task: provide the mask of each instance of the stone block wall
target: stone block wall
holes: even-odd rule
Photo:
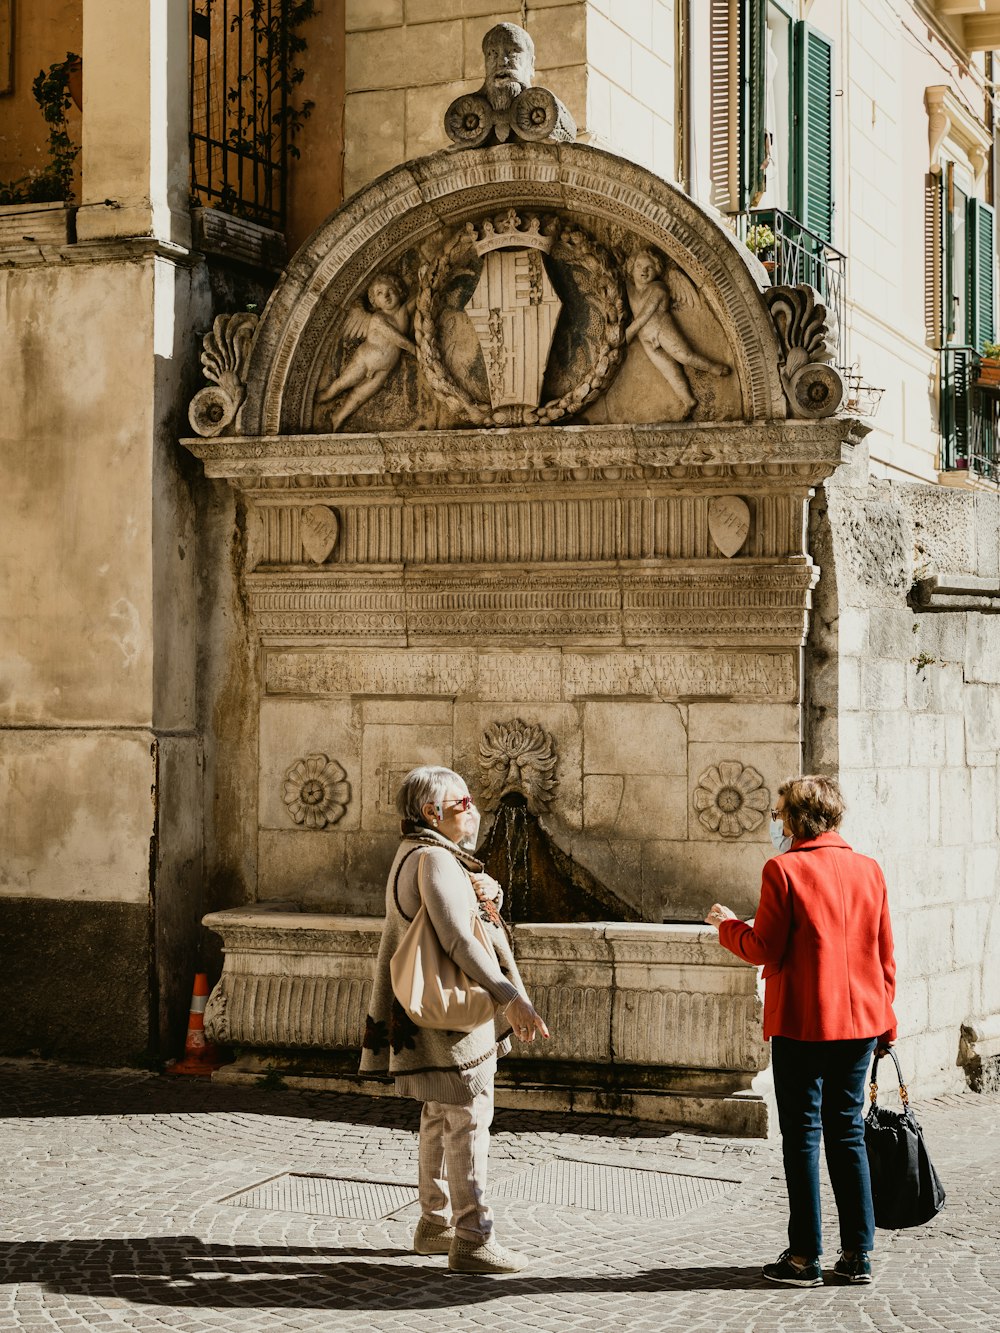
[[[812,544],[821,572],[807,652],[807,768],[839,774],[849,806],[843,832],[855,849],[878,858],[887,877],[896,940],[901,1060],[922,1093],[964,1083],[958,1060],[962,1025],[980,1028],[1000,1011],[1000,835],[997,754],[1000,747],[1000,614],[1000,561],[997,548],[1000,496],[983,491],[957,494],[917,484],[867,483],[856,472],[829,484],[812,506]],[[965,609],[948,609],[942,596],[922,606],[910,588],[934,576],[962,576],[980,590],[975,598],[953,598]]]
[[[674,9],[672,0],[634,0],[626,5],[603,0],[539,0],[505,8],[490,0],[347,0],[344,193],[348,195],[401,162],[447,146],[443,114],[454,97],[477,90],[483,82],[482,36],[496,23],[507,21],[524,26],[536,42],[536,83],[551,88],[573,113],[581,141],[606,147],[671,179],[674,171]]]
[[[446,763],[461,772],[482,804],[486,780],[480,758],[481,740],[490,725],[519,718],[548,732],[557,756],[557,786],[542,823],[558,845],[647,921],[699,921],[723,888],[737,910],[754,910],[763,862],[772,853],[764,814],[752,829],[726,837],[702,824],[695,798],[706,773],[728,764],[773,794],[777,780],[799,768],[798,706],[793,702],[676,702],[650,697],[588,699],[576,694],[593,662],[593,654],[543,650],[437,651],[442,697],[385,694],[314,698],[263,697],[260,716],[259,898],[297,900],[314,910],[381,915],[386,871],[399,838],[394,794],[405,771],[420,763]],[[295,822],[286,779],[296,763],[313,752],[323,752],[342,767],[351,792],[344,815],[324,827],[311,829]],[[384,671],[404,684],[430,655],[400,650],[382,653]],[[478,674],[467,697],[443,697],[460,658],[478,659],[467,669]],[[339,655],[357,676],[376,667],[366,650],[341,649]],[[506,691],[484,699],[490,675],[506,683]],[[657,653],[661,667],[673,654]]]

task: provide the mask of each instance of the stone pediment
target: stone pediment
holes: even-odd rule
[[[265,309],[243,368],[246,394],[236,432],[246,437],[424,431],[568,424],[692,423],[783,419],[787,409],[780,371],[782,349],[759,284],[756,262],[728,231],[682,192],[642,168],[602,151],[575,144],[508,144],[486,149],[443,152],[402,165],[364,189],[325,222],[294,258]]]

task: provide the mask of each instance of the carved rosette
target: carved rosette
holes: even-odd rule
[[[703,827],[726,838],[737,838],[760,827],[770,804],[770,795],[759,772],[751,766],[744,766],[737,761],[723,761],[701,773],[693,795],[693,803]]]
[[[251,345],[258,321],[257,314],[240,312],[232,315],[220,314],[215,318],[212,330],[204,335],[201,362],[205,376],[214,384],[201,390],[193,397],[189,406],[189,421],[196,434],[209,438],[219,435],[233,423],[246,395],[245,373]]]
[[[283,799],[292,820],[308,829],[319,829],[338,822],[344,815],[351,797],[351,788],[344,769],[338,762],[321,753],[314,753],[298,760],[288,768],[284,776]]]
[[[527,724],[518,717],[509,721],[493,723],[483,734],[479,748],[484,804],[487,810],[496,809],[504,795],[512,793],[523,795],[532,814],[541,814],[550,806],[558,781],[555,774],[557,758],[554,738],[539,724]]]
[[[844,398],[845,386],[839,371],[830,363],[835,353],[835,339],[830,313],[816,289],[804,284],[795,286],[776,286],[765,289],[764,296],[780,342],[782,384],[793,417],[815,419],[831,416],[838,411]]]
[[[557,218],[520,217],[512,212],[493,219],[488,217],[455,233],[435,260],[421,267],[414,326],[420,369],[436,397],[477,426],[517,426],[546,425],[577,413],[606,390],[620,366],[624,347],[625,303],[621,278],[609,254],[578,226],[561,227]],[[510,247],[546,250],[555,261],[577,269],[595,307],[600,331],[596,352],[582,379],[565,394],[542,404],[493,405],[491,401],[477,399],[451,375],[445,365],[438,329],[449,281],[458,269],[474,269],[485,246],[495,249],[501,236]]]

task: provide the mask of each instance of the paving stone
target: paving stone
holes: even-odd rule
[[[410,1248],[416,1208],[377,1221],[233,1207],[226,1197],[283,1173],[356,1176],[411,1184],[416,1181],[419,1108],[413,1103],[313,1092],[235,1088],[141,1073],[60,1067],[40,1061],[0,1061],[0,1133],[4,1147],[0,1207],[0,1330],[109,1329],[219,1333],[231,1330],[455,1330],[497,1329],[744,1333],[996,1331],[1000,1309],[1000,1094],[949,1095],[916,1108],[950,1197],[945,1211],[926,1228],[877,1235],[876,1280],[869,1288],[823,1287],[800,1292],[769,1286],[758,1269],[784,1247],[784,1189],[778,1144],[698,1135],[620,1119],[498,1112],[494,1128],[491,1169],[498,1185],[560,1160],[739,1182],[679,1217],[637,1217],[496,1194],[499,1235],[532,1257],[531,1269],[504,1279],[450,1275],[442,1258],[417,1258]],[[828,1265],[836,1255],[835,1212],[824,1180]]]

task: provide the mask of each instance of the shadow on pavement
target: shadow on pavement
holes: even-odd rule
[[[366,1124],[416,1131],[420,1124],[420,1103],[407,1099],[305,1089],[286,1089],[214,1083],[210,1079],[151,1074],[134,1070],[100,1070],[92,1067],[59,1065],[40,1060],[0,1060],[0,1118],[26,1118],[217,1113],[245,1114],[317,1120],[325,1123]],[[492,1132],[516,1135],[569,1129],[574,1135],[603,1137],[666,1138],[685,1131],[678,1125],[643,1122],[610,1116],[497,1109]]]
[[[138,1238],[31,1241],[0,1244],[0,1282],[33,1283],[52,1293],[178,1308],[220,1306],[252,1308],[383,1310],[444,1308],[528,1295],[550,1296],[560,1292],[657,1292],[757,1288],[772,1290],[756,1268],[736,1267],[665,1268],[605,1276],[534,1276],[529,1273],[497,1279],[449,1274],[442,1259],[420,1259],[408,1249],[346,1247],[234,1246],[208,1243],[183,1235]]]

